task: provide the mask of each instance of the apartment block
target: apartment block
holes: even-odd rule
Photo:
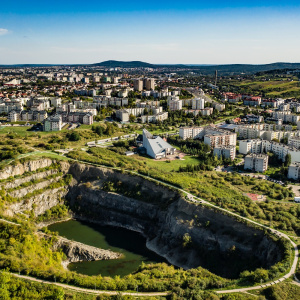
[[[195,110],[199,110],[204,109],[205,101],[203,98],[194,98],[196,99],[192,99],[192,109]]]
[[[209,145],[212,149],[213,148],[220,146],[232,146],[230,145],[236,146],[236,135],[235,133],[227,132],[222,132],[218,133],[206,134],[204,137],[204,143]]]
[[[168,112],[160,112],[160,113],[152,115],[147,115],[141,116],[141,122],[144,123],[155,123],[159,121],[161,122],[167,119],[168,119]]]
[[[142,91],[143,89],[143,80],[139,79],[135,79],[133,83],[134,87],[134,90],[137,91]]]
[[[48,118],[44,120],[43,129],[43,131],[49,132],[50,131],[60,131],[62,128],[62,120],[61,116],[56,114],[56,115],[48,117]]]
[[[261,97],[246,96],[243,101],[244,106],[245,105],[252,106],[260,106],[261,102]]]
[[[246,154],[251,153],[258,154],[262,152],[262,140],[260,139],[253,139],[251,140],[241,140],[239,143],[239,153],[246,155]]]
[[[116,118],[120,120],[122,122],[129,122],[129,115],[130,115],[128,111],[123,109],[121,110],[117,110],[116,113]]]
[[[300,176],[300,162],[297,162],[290,164],[288,171],[288,175],[287,177],[291,179],[298,180],[299,180]]]
[[[172,100],[174,99],[168,101],[168,106],[171,111],[181,110],[182,108],[182,100],[176,99]]]
[[[272,117],[275,119],[282,119],[284,122],[297,124],[299,121],[300,120],[300,116],[295,114],[293,114],[289,111],[285,112],[287,111],[282,112],[278,111],[272,113]]]
[[[225,146],[215,147],[214,150],[213,154],[218,156],[218,158],[223,157],[227,159],[229,159],[229,158],[233,161],[235,159],[236,155],[236,146],[232,146],[234,145],[230,146]]]
[[[239,148],[239,153],[244,154],[252,153],[255,154],[265,153],[272,152],[277,155],[278,159],[284,161],[287,154],[291,154],[291,162],[300,162],[300,150],[294,147],[293,147],[283,144],[271,141],[264,140],[260,140],[256,139],[257,140],[250,140],[240,141]]]
[[[203,138],[205,131],[204,127],[182,127],[180,128],[179,129],[179,137],[183,139],[184,140],[192,138],[191,139]]]
[[[268,155],[260,154],[250,154],[246,156],[245,159],[244,169],[247,170],[247,169],[257,171],[255,172],[260,172],[262,173],[266,171],[268,167]]]
[[[145,78],[144,81],[144,87],[147,91],[154,90],[155,88],[155,82],[154,78]]]
[[[7,122],[16,122],[21,120],[21,111],[19,110],[13,110],[9,112],[7,120],[9,121]]]

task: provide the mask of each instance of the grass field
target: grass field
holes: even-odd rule
[[[149,167],[166,172],[178,171],[179,167],[183,167],[189,164],[194,165],[198,165],[200,161],[199,160],[198,158],[187,155],[182,159],[178,159],[170,161],[165,161],[155,160],[147,156],[143,156],[135,155],[134,158],[139,161],[144,162],[146,162],[147,167]]]
[[[246,80],[241,82],[239,81],[231,81],[227,83],[232,86],[237,88],[241,93],[245,93],[260,94],[264,93],[266,97],[274,98],[275,97],[295,97],[300,96],[300,82],[296,80],[292,81],[287,79],[285,80],[256,81]]]

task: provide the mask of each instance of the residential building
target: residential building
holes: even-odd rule
[[[154,78],[145,78],[144,81],[144,87],[147,91],[154,90],[155,88],[155,82]]]
[[[57,97],[53,98],[50,99],[51,106],[58,107],[62,105],[62,99]]]
[[[260,154],[250,154],[246,156],[245,159],[244,169],[247,170],[247,169],[262,173],[266,171],[268,167],[268,155]]]
[[[213,151],[214,156],[218,155],[218,158],[223,157],[227,159],[229,159],[229,158],[233,161],[235,159],[236,155],[236,146],[230,145],[232,146],[219,146],[214,148],[214,153]]]
[[[242,95],[238,94],[230,93],[232,92],[226,92],[228,93],[223,93],[223,101],[227,101],[229,103],[235,103],[239,102],[242,98]]]
[[[56,115],[51,116],[44,120],[43,129],[43,131],[49,132],[50,131],[60,131],[62,128],[62,119],[60,115],[56,114]]]
[[[24,121],[32,121],[43,122],[45,118],[46,119],[48,115],[46,111],[22,111],[21,114],[21,120]]]
[[[188,139],[192,139],[203,138],[205,133],[205,131],[204,127],[182,127],[180,128],[179,129],[179,137],[183,139],[183,140]]]
[[[247,96],[246,96],[243,101],[244,106],[245,105],[252,106],[260,106],[261,102],[261,97]]]
[[[141,122],[144,123],[155,123],[159,121],[161,122],[167,119],[168,117],[168,112],[160,112],[160,113],[152,115],[145,115],[141,116]]]
[[[204,143],[210,145],[211,149],[220,146],[232,146],[230,145],[236,146],[236,139],[237,135],[236,133],[225,130],[212,126],[208,126],[206,127],[181,127],[179,130],[179,136],[183,139],[191,138],[195,139],[197,138],[202,139],[204,136]]]
[[[294,147],[272,141],[262,140],[255,139],[257,140],[250,140],[240,141],[239,148],[239,153],[244,154],[252,153],[256,154],[272,152],[281,160],[284,161],[286,157],[287,153],[291,155],[291,162],[300,162],[300,150]]]
[[[246,121],[250,123],[252,122],[255,123],[260,123],[264,122],[264,117],[259,115],[249,114],[247,115],[246,116]]]
[[[241,140],[239,143],[239,153],[244,154],[252,153],[257,154],[262,153],[262,140],[260,139],[253,139],[249,140]]]
[[[294,147],[298,149],[300,149],[300,137],[298,136],[292,136],[294,137],[289,137],[288,140],[288,144],[289,146]]]
[[[293,114],[289,111],[283,111],[285,112],[277,111],[272,113],[272,117],[275,119],[282,119],[283,121],[284,122],[297,124],[298,121],[300,121],[300,116],[295,114]]]
[[[16,122],[21,120],[21,110],[13,110],[8,113],[8,119],[7,117],[8,122]]]
[[[122,122],[129,122],[129,117],[130,115],[128,111],[124,109],[120,109],[122,110],[117,110],[116,113],[116,118],[120,120]]]
[[[182,100],[179,100],[179,97],[178,99],[174,99],[168,100],[168,106],[170,110],[170,111],[181,110],[182,108]],[[172,98],[174,98],[173,96]]]
[[[219,132],[206,134],[204,137],[204,143],[210,145],[211,148],[214,148],[220,146],[232,146],[230,145],[236,146],[236,133],[226,131],[224,132]]]
[[[216,102],[213,102],[213,108],[217,110],[218,111],[224,111],[225,109],[225,104],[220,103]]]
[[[276,98],[278,99],[266,99],[262,100],[262,106],[267,107],[278,108],[279,106],[284,104],[285,100],[281,98]]]
[[[299,180],[300,176],[300,162],[295,162],[291,164],[290,165],[288,171],[288,176],[286,176],[290,179],[297,180]]]
[[[201,110],[200,110],[202,115],[204,116],[208,116],[212,114],[213,112],[213,108],[212,107],[208,107],[206,108],[205,108]]]
[[[92,125],[93,123],[93,114],[89,112],[90,113],[88,113],[83,116],[83,120],[82,123],[86,125]]]
[[[203,98],[194,98],[196,99],[192,99],[192,109],[195,110],[199,110],[204,109],[205,101]]]
[[[134,90],[137,91],[142,91],[143,89],[143,80],[139,79],[135,79],[133,83],[134,85]]]

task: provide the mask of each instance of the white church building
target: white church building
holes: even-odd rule
[[[147,154],[148,155],[153,158],[158,159],[167,157],[169,155],[174,155],[176,150],[176,149],[159,136],[154,136],[149,132],[145,129],[143,129],[143,146],[146,150]]]

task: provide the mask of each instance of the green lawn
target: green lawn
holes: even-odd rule
[[[196,165],[198,165],[200,161],[199,160],[198,158],[192,156],[186,155],[182,160],[178,159],[170,161],[163,161],[155,160],[149,157],[135,155],[134,158],[140,161],[146,162],[147,166],[153,168],[155,168],[159,170],[167,172],[178,171],[180,166],[183,167],[189,164]]]

